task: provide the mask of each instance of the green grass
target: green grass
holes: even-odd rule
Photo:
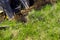
[[[30,13],[28,16],[29,17],[29,21],[25,24],[24,24],[20,22],[13,21],[9,22],[10,21],[5,21],[0,24],[0,26],[6,26],[4,25],[9,26],[9,28],[5,30],[0,30],[0,40],[60,40],[60,3],[59,2],[54,5],[53,6],[49,5],[44,6],[41,10],[38,11],[34,10],[31,12]]]

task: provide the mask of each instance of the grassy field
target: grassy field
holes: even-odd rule
[[[34,10],[31,12],[30,13],[28,16],[29,17],[29,21],[26,23],[25,24],[20,22],[12,21],[6,21],[6,20],[0,24],[0,26],[7,26],[9,27],[5,30],[0,30],[0,40],[60,40],[60,2],[59,2],[54,5],[53,6],[49,5],[44,6],[41,10],[38,11]]]

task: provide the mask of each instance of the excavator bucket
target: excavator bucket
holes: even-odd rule
[[[3,8],[0,6],[0,13],[4,12],[3,11]]]

